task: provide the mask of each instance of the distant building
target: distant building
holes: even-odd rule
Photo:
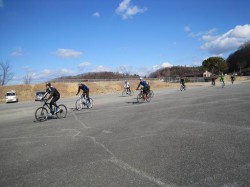
[[[212,73],[207,71],[206,70],[203,74],[203,76],[204,78],[211,77]]]

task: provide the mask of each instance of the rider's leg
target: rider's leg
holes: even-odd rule
[[[88,102],[90,102],[89,93],[89,91],[86,91],[86,96],[88,100]]]
[[[53,97],[50,103],[50,107],[52,110],[52,106],[53,104],[56,108],[56,111],[53,112],[58,112],[59,108],[57,104],[56,105],[56,100],[57,102],[60,98],[60,96],[55,96],[57,97]]]

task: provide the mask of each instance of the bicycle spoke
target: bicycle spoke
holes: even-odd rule
[[[48,114],[48,113],[47,109],[43,107],[40,107],[36,110],[35,115],[36,120],[41,122],[47,120]]]
[[[57,117],[60,118],[65,118],[67,114],[67,107],[64,105],[62,104],[58,106],[59,108],[59,112],[56,113]]]

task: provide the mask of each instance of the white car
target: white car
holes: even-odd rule
[[[41,101],[41,100],[46,92],[44,91],[38,91],[37,93],[36,91],[35,100],[36,101]]]
[[[12,90],[6,93],[6,103],[13,102],[18,102],[18,97],[15,90]]]

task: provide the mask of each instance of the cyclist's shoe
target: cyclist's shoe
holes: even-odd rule
[[[52,113],[48,113],[48,117],[52,117]]]
[[[62,109],[58,108],[56,109],[56,113],[60,112],[61,110]]]

